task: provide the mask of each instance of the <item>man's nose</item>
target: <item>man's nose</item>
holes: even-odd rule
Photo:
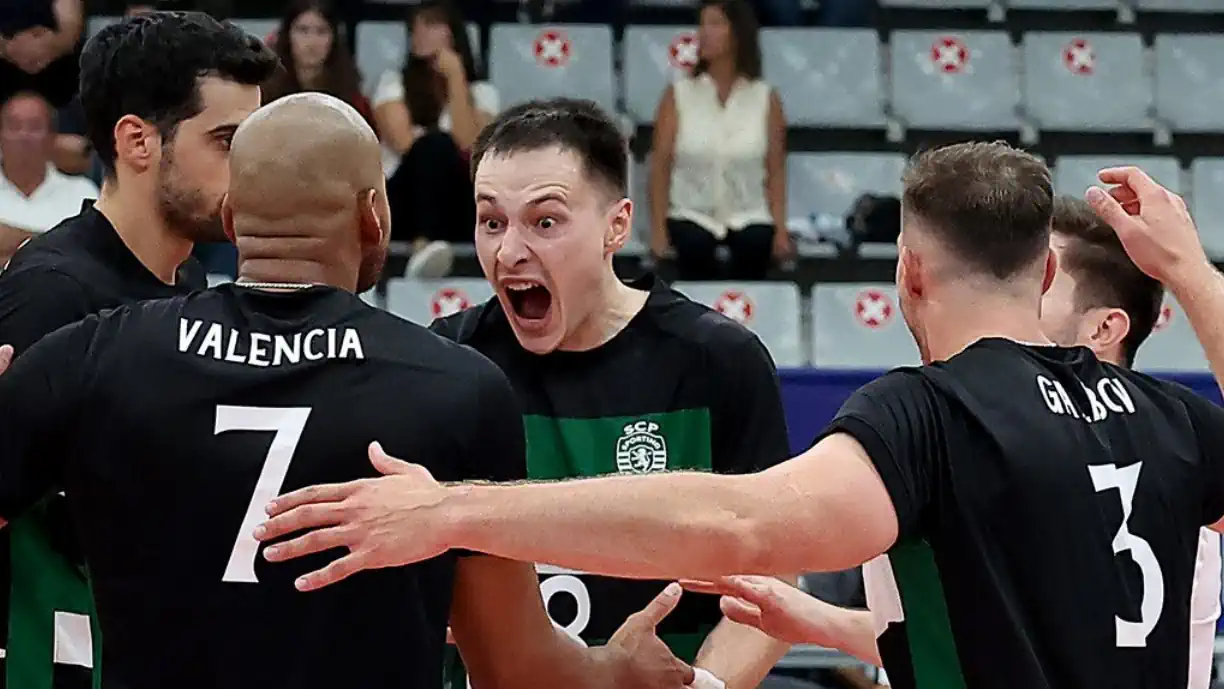
[[[513,267],[528,260],[530,254],[530,250],[521,230],[515,225],[511,225],[505,230],[497,255],[497,260],[504,265]]]

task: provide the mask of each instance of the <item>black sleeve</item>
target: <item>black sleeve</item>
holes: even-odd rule
[[[449,317],[434,319],[428,327],[430,331],[439,336],[452,341],[459,341],[459,334],[458,321],[454,315]]]
[[[1185,405],[1195,432],[1198,445],[1203,458],[1203,466],[1208,473],[1204,480],[1205,492],[1203,525],[1213,524],[1224,517],[1224,409],[1207,399],[1188,389],[1178,386],[1177,393]]]
[[[923,519],[934,494],[939,465],[945,460],[937,396],[933,388],[915,369],[892,371],[859,389],[844,404],[835,418],[821,434],[821,438],[836,433],[847,433],[862,445],[882,479],[897,513],[901,538],[921,536]]]
[[[0,274],[0,344],[10,344],[20,354],[48,334],[63,326],[80,320],[94,312],[85,289],[75,279],[53,269],[33,269],[20,269],[15,272]]]
[[[768,468],[789,458],[791,451],[777,372],[772,358],[758,338],[749,336],[713,355],[714,372],[709,381],[715,386],[716,402],[711,409],[713,469],[719,473],[749,473]]]
[[[521,410],[515,393],[507,377],[495,364],[480,356],[474,386],[470,393],[477,398],[477,409],[471,441],[465,463],[465,480],[475,480],[505,482],[526,480],[527,476],[525,434]]]
[[[15,361],[0,378],[0,439],[0,518],[10,521],[21,515],[62,482],[63,467],[68,454],[63,440],[71,438],[75,420],[81,412],[86,394],[86,369],[91,359],[91,344],[98,328],[99,317],[93,316],[83,321],[69,325],[43,338]]]

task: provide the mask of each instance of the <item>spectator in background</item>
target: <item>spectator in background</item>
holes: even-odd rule
[[[263,88],[263,102],[267,104],[287,95],[305,91],[316,91],[326,93],[349,103],[373,124],[373,118],[369,103],[360,92],[361,78],[346,44],[342,26],[331,4],[325,0],[297,0],[291,4],[278,29],[274,46],[283,66]]]
[[[382,74],[372,100],[377,128],[387,151],[388,194],[394,219],[393,240],[412,242],[414,254],[407,270],[410,276],[439,276],[448,273],[453,259],[452,243],[472,243],[475,223],[475,210],[467,154],[480,131],[500,109],[497,89],[478,78],[465,22],[455,6],[446,0],[424,0],[409,17],[410,50],[402,70]]]
[[[98,188],[88,179],[63,175],[52,164],[55,136],[53,109],[44,97],[34,92],[19,92],[0,106],[0,267],[6,265],[19,246],[32,236],[47,231],[64,219],[80,211],[83,201],[97,198]]]
[[[42,95],[56,107],[66,105],[76,93],[78,73],[77,54],[84,28],[83,0],[12,0],[0,3],[0,102],[21,91],[33,91]]]
[[[773,257],[784,261],[794,250],[786,226],[786,124],[781,102],[775,90],[762,80],[757,21],[746,0],[707,0],[702,3],[698,33],[700,58],[691,77],[675,82],[664,94],[656,114],[650,184],[652,237],[650,250],[659,259],[673,254],[680,280],[713,280],[727,277],[738,280],[765,279]],[[730,269],[724,273],[716,255],[720,243],[730,249]]]

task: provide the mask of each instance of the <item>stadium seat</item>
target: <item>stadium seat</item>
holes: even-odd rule
[[[1003,131],[1017,129],[1019,124],[1016,112],[1020,97],[1019,82],[1012,45],[1006,32],[982,31],[949,32],[931,31],[895,31],[891,39],[891,99],[895,114],[904,125],[919,129],[979,130]]]
[[[91,16],[87,18],[86,29],[86,38],[91,38],[99,32],[104,27],[117,23],[122,18],[117,16]]]
[[[1060,156],[1053,167],[1053,180],[1056,193],[1073,195],[1082,198],[1089,186],[1100,185],[1097,174],[1103,168],[1125,165],[1136,165],[1142,168],[1158,182],[1176,192],[1181,193],[1181,169],[1176,158],[1156,156]]]
[[[355,50],[357,65],[367,95],[371,95],[383,73],[389,70],[400,70],[404,65],[409,45],[405,22],[389,21],[363,21],[357,25]],[[469,39],[476,64],[480,64],[481,37],[479,24],[469,23],[467,27]]]
[[[808,361],[803,344],[800,323],[800,299],[797,286],[792,283],[775,282],[678,282],[673,285],[678,291],[742,324],[754,332],[762,341],[779,367],[797,367],[807,365]]]
[[[406,278],[388,280],[386,306],[387,310],[400,317],[415,323],[427,326],[436,318],[446,317],[471,306],[480,304],[493,296],[492,288],[485,279],[465,278],[430,280],[418,280]]]
[[[493,27],[490,40],[489,59],[491,80],[500,92],[505,106],[531,99],[563,96],[591,99],[610,112],[616,108],[612,52],[612,31],[607,25],[561,25],[543,26],[519,24],[498,24]]]
[[[837,284],[818,284],[813,288],[812,318],[813,365],[819,368],[867,370],[885,370],[898,366],[919,364],[920,357],[901,315],[894,285],[881,283],[841,283]]]
[[[649,158],[642,162],[631,161],[629,185],[630,197],[634,204],[633,237],[632,241],[636,248],[643,250],[649,247],[651,228],[651,209],[649,195]]]
[[[989,7],[992,0],[881,0],[880,4],[885,7],[911,8],[918,9],[983,9]]]
[[[1193,161],[1191,168],[1191,196],[1192,214],[1196,221],[1204,247],[1213,259],[1224,260],[1224,196],[1221,192],[1224,188],[1224,158],[1201,158]]]
[[[1119,0],[1007,0],[1007,9],[1021,10],[1072,11],[1079,10],[1117,10],[1119,6]]]
[[[1221,5],[1219,0],[1137,0],[1137,8],[1141,11],[1180,12],[1192,12],[1217,13],[1221,11]]]
[[[1166,297],[1164,308],[1155,330],[1138,352],[1135,363],[1135,369],[1145,372],[1156,372],[1167,371],[1182,372],[1205,371],[1209,368],[1204,354],[1187,319],[1173,297]]]
[[[697,48],[696,37],[693,27],[673,26],[628,26],[625,31],[622,43],[623,68],[626,110],[636,123],[643,124],[653,123],[658,104],[665,89],[675,80],[684,76],[697,60]]]
[[[1154,41],[1156,110],[1158,116],[1169,124],[1175,131],[1214,132],[1224,131],[1224,38],[1217,35],[1158,35]]]
[[[822,213],[844,217],[858,197],[866,192],[901,196],[901,176],[907,161],[903,154],[885,153],[800,153],[789,155],[787,162],[788,194],[788,217],[792,222]]]
[[[235,280],[233,277],[227,274],[207,274],[207,283],[209,288],[231,283]]]
[[[877,33],[870,29],[791,29],[764,29],[761,35],[763,70],[766,79],[775,86],[782,100],[788,124],[794,126],[826,126],[864,128],[877,128],[885,126],[881,55]]]
[[[1146,69],[1142,39],[1138,34],[1110,33],[1033,32],[1023,37],[1024,73],[1023,83],[1025,112],[1040,129],[1060,131],[1143,131],[1152,129],[1151,112],[1153,97],[1151,79]]]

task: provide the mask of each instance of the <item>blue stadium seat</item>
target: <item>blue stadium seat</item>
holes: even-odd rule
[[[895,288],[891,283],[839,283],[835,284],[817,284],[813,289],[812,320],[813,365],[819,368],[864,370],[886,370],[898,366],[919,364],[921,359],[901,315]]]
[[[357,65],[367,95],[371,95],[381,76],[385,71],[401,69],[404,64],[410,43],[408,38],[406,23],[396,21],[363,21],[357,25],[355,48]],[[481,42],[480,25],[470,22],[467,26],[468,36],[477,66],[481,61]]]
[[[1137,0],[1137,9],[1144,11],[1216,13],[1221,12],[1221,5],[1219,0]]]
[[[782,100],[788,123],[795,126],[830,126],[864,128],[879,128],[885,125],[881,51],[876,31],[868,29],[764,29],[761,35],[764,77],[776,87]]]
[[[1164,308],[1156,329],[1143,346],[1139,348],[1135,363],[1135,369],[1145,372],[1180,372],[1205,371],[1209,369],[1205,356],[1187,319],[1177,303],[1172,297],[1166,297]]]
[[[824,213],[844,217],[858,197],[866,193],[888,194],[900,197],[901,191],[901,176],[906,164],[905,155],[896,153],[799,153],[788,156],[788,216],[792,221],[806,218],[815,213]]]
[[[1034,32],[1025,35],[1023,41],[1024,69],[1024,107],[1026,113],[1040,129],[1063,131],[1142,131],[1151,129],[1152,83],[1145,66],[1144,47],[1139,34],[1109,33]]]
[[[807,365],[808,361],[802,339],[800,324],[800,300],[797,286],[792,283],[773,282],[678,282],[673,285],[678,291],[740,323],[754,332],[762,341],[779,367],[795,367]]]
[[[1217,260],[1224,260],[1224,192],[1224,158],[1200,158],[1193,161],[1191,168],[1191,208],[1204,246],[1210,256]]]
[[[1119,6],[1118,0],[1006,0],[1008,9],[1061,11],[1090,10],[1117,10]]]
[[[610,27],[602,25],[559,25],[543,26],[519,24],[498,24],[493,27],[490,43],[489,58],[491,80],[499,90],[505,105],[509,106],[529,99],[566,96],[593,100],[609,111],[614,110],[616,105],[612,53],[612,33]]]
[[[430,280],[419,280],[407,278],[396,278],[388,281],[386,306],[387,310],[402,318],[427,327],[434,319],[451,315],[468,307],[480,304],[493,296],[493,289],[485,279],[465,278]]]
[[[659,101],[665,89],[677,78],[682,78],[697,60],[697,46],[694,28],[681,26],[628,26],[625,31],[622,46],[623,68],[626,110],[636,123],[645,124],[653,122]]]
[[[1082,197],[1089,186],[1101,186],[1097,176],[1100,169],[1124,165],[1135,165],[1141,167],[1158,182],[1177,193],[1181,192],[1181,169],[1176,158],[1157,156],[1060,156],[1053,169],[1054,188],[1057,193]]]
[[[1209,35],[1158,35],[1154,42],[1156,111],[1158,116],[1169,124],[1175,131],[1214,132],[1224,131],[1224,37]]]
[[[888,7],[924,9],[984,9],[990,6],[992,0],[881,0],[880,5]]]
[[[1019,101],[1019,78],[1014,59],[1012,44],[1005,32],[983,31],[948,32],[932,31],[895,31],[891,39],[891,98],[895,114],[905,126],[926,129],[1015,131],[1019,125],[1016,111]]]

